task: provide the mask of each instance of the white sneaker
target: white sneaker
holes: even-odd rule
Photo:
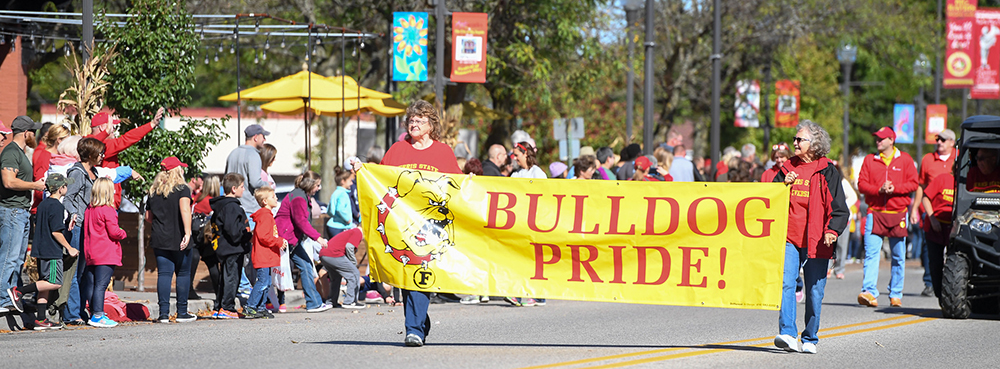
[[[802,346],[802,352],[805,353],[813,354],[817,353],[816,349],[816,345],[812,343],[803,343]]]
[[[308,309],[307,312],[310,313],[317,313],[326,311],[332,309],[332,305],[328,303],[325,303],[319,307],[312,309]]]
[[[788,335],[780,335],[780,334],[775,337],[774,342],[775,346],[789,352],[799,352],[798,346],[798,342],[795,337]]]
[[[481,296],[480,297],[480,303],[487,303],[490,301],[490,297],[487,295],[483,295]]]
[[[479,296],[474,295],[470,295],[470,296],[463,297],[460,301],[461,304],[479,304],[480,302]]]

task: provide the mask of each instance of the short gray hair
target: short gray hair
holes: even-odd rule
[[[741,149],[741,154],[743,158],[748,158],[752,156],[755,156],[756,152],[756,147],[755,145],[751,143],[746,143],[748,144],[743,145]]]
[[[811,136],[810,147],[810,151],[814,159],[825,157],[829,152],[831,148],[831,139],[829,133],[817,123],[807,119],[803,121],[796,126],[796,131],[807,130]]]

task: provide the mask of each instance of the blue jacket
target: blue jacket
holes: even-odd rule
[[[353,227],[352,201],[350,195],[350,191],[343,187],[337,186],[333,193],[328,204],[327,213],[330,217],[326,225],[329,227],[337,229],[345,229]]]

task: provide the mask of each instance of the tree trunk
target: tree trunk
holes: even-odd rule
[[[319,120],[321,129],[321,167],[320,174],[323,185],[320,191],[320,199],[329,199],[336,187],[335,178],[334,167],[341,164],[336,163],[336,159],[338,147],[334,134],[335,128],[331,127],[331,118],[321,116]]]
[[[144,227],[145,221],[145,213],[140,209],[138,219],[138,253],[137,282],[137,291],[141,292],[145,292],[144,283],[145,256],[144,247],[144,235],[145,231]],[[141,209],[145,208],[144,204],[138,208]]]

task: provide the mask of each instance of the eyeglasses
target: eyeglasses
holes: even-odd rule
[[[411,118],[408,123],[410,125],[416,125],[420,126],[421,125],[427,124],[429,123],[429,119],[425,118]]]
[[[799,137],[794,137],[793,140],[795,143],[804,142],[809,142],[812,140],[810,139]]]

